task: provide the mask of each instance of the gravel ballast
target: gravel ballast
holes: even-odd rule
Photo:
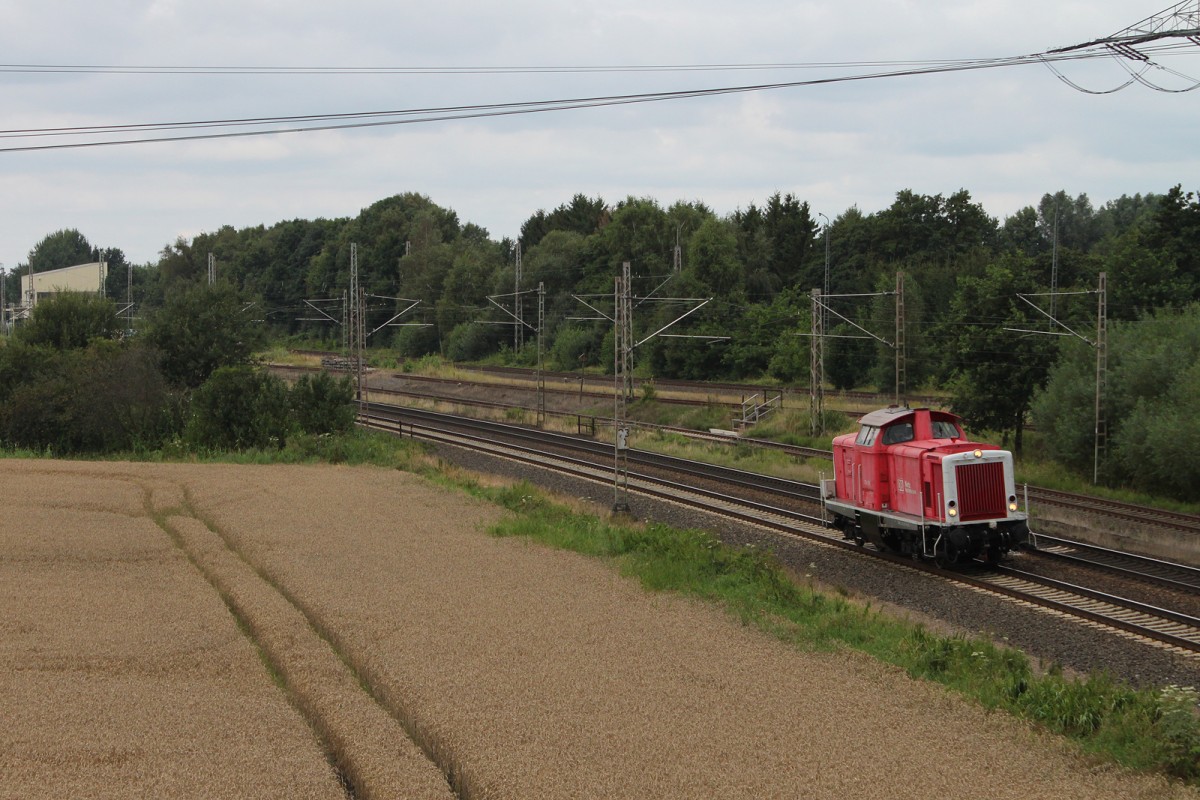
[[[326,639],[390,718],[399,721],[465,798],[651,797],[974,798],[984,792],[994,798],[1196,798],[1199,793],[1153,778],[1088,763],[1058,738],[1043,736],[1005,715],[989,715],[944,691],[855,654],[799,652],[703,604],[669,595],[648,593],[603,562],[517,540],[492,538],[484,531],[503,512],[408,474],[372,468],[72,464],[0,461],[2,484],[28,480],[28,496],[48,495],[66,479],[82,486],[120,470],[154,496],[183,497],[172,520],[211,552],[204,559],[218,569],[229,557],[188,516],[201,520],[256,575],[275,589]],[[166,592],[183,582],[220,609],[219,597],[194,566],[186,564],[186,580],[144,580],[121,588],[127,594]],[[20,574],[23,564],[13,556],[24,536],[37,541],[38,507],[32,505],[21,534],[7,535],[1,568]],[[23,586],[46,600],[71,590],[30,573]],[[11,672],[33,657],[28,648],[5,649]],[[0,781],[8,781],[12,749],[0,750]],[[149,525],[132,506],[116,525]],[[158,533],[175,564],[184,564],[165,533]],[[146,721],[136,715],[122,724],[137,731]],[[38,709],[30,707],[23,720],[38,725]],[[260,663],[256,679],[271,685]],[[57,700],[40,712],[52,719]],[[234,626],[227,611],[220,625]]]

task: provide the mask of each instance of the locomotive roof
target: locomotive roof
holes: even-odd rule
[[[927,408],[914,409],[900,406],[889,406],[889,407],[868,413],[859,419],[859,424],[882,427],[899,420],[905,419],[911,416],[915,416],[918,412],[935,413],[949,417],[956,420],[960,419],[957,415],[942,411],[932,411]]]

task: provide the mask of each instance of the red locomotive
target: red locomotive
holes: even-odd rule
[[[861,417],[859,433],[836,437],[833,442],[835,480],[822,481],[822,498],[833,525],[860,544],[869,539],[877,548],[911,556],[932,558],[942,566],[981,557],[993,563],[1029,538],[1027,515],[1019,512],[1011,453],[992,445],[971,442],[966,438],[957,415],[941,411],[892,406]]]

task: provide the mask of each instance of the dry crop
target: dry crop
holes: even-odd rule
[[[146,513],[142,499],[149,480],[104,469],[43,468],[45,464],[1,462],[6,518],[0,537],[0,643],[0,797],[173,797],[178,796],[336,798],[345,796],[307,725],[286,701],[263,668],[253,645],[242,635],[218,596]]]
[[[328,784],[329,771],[298,719],[280,699],[287,690],[323,734],[336,761],[343,749],[374,755],[366,739],[396,722],[411,735],[464,798],[663,797],[966,798],[985,790],[992,798],[1196,798],[1190,790],[1088,764],[1055,738],[1039,736],[1002,714],[990,716],[946,693],[854,654],[798,652],[700,603],[649,593],[600,562],[516,540],[489,537],[484,530],[501,511],[399,472],[372,468],[169,465],[50,465],[0,461],[3,485],[25,482],[30,495],[66,483],[134,483],[166,520],[180,547],[141,515],[138,492],[121,494],[122,511],[107,513],[95,529],[138,529],[129,581],[90,592],[107,617],[142,605],[138,635],[116,632],[118,642],[147,637],[166,653],[191,653],[193,671],[231,650],[254,655],[217,598],[219,588],[281,675],[285,689],[273,689],[262,666],[249,670],[244,659],[219,671],[232,684],[260,687],[285,711],[269,741],[313,764]],[[233,784],[265,766],[224,758],[226,744],[202,738],[191,768]],[[48,730],[76,710],[75,696],[59,691],[40,706],[27,696],[20,703],[23,722]],[[170,716],[174,695],[148,693],[143,715],[108,717],[111,736],[145,736],[161,702]],[[50,671],[32,636],[13,648],[6,628],[3,665],[9,674],[39,663],[38,676]],[[73,603],[70,584],[32,570],[21,588],[44,603]],[[378,724],[356,729],[339,704],[358,703],[346,674],[364,682]],[[78,626],[57,648],[76,660],[82,651],[106,653],[107,641]],[[3,575],[24,573],[20,535],[0,540]],[[71,761],[77,751],[46,734],[37,742],[40,759]],[[167,672],[162,682],[206,705],[192,674]],[[129,673],[118,661],[97,659],[88,675],[110,682]],[[0,775],[29,766],[6,738],[0,752]],[[158,769],[159,762],[135,752],[126,763],[138,770]],[[103,790],[122,780],[119,766],[94,777]],[[223,645],[185,639],[198,627]],[[30,610],[21,619],[46,623],[54,616]],[[119,491],[93,490],[93,505]],[[211,740],[223,728],[212,722],[202,732]],[[431,774],[417,758],[413,774]],[[240,721],[240,704],[226,710]]]

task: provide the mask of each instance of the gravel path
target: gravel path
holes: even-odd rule
[[[407,474],[371,468],[68,464],[0,461],[2,486],[23,470],[38,471],[47,497],[66,475],[80,485],[116,470],[145,478],[158,508],[179,501],[173,517],[209,567],[224,571],[233,556],[288,602],[333,647],[389,717],[401,723],[465,798],[670,797],[975,798],[983,788],[994,798],[1198,798],[1198,792],[1088,763],[1058,739],[1041,736],[1005,715],[989,715],[940,690],[856,654],[799,652],[700,603],[645,591],[600,561],[483,532],[503,512]],[[9,750],[0,750],[0,795],[8,792]],[[111,723],[136,728],[145,720],[133,718]],[[189,585],[204,584],[194,567]],[[145,592],[162,592],[162,585],[142,585]]]

